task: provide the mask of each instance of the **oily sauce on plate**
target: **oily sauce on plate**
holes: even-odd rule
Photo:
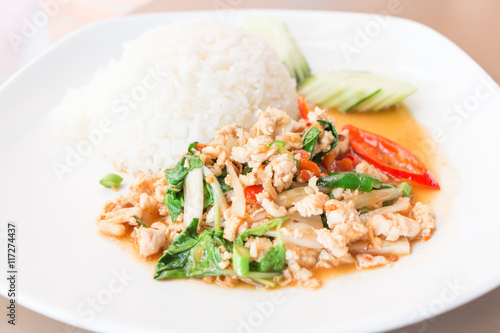
[[[425,144],[429,138],[427,131],[412,115],[411,111],[403,105],[394,108],[373,113],[356,113],[354,112],[345,114],[335,110],[329,110],[330,114],[334,116],[337,122],[335,126],[339,133],[343,126],[347,124],[353,125],[367,131],[383,136],[405,147],[424,163],[425,166],[433,173],[437,168],[434,158],[434,151]],[[414,201],[419,201],[425,204],[429,204],[438,191],[432,189],[418,184],[410,183],[413,189]]]
[[[333,115],[336,121],[335,127],[340,134],[343,125],[350,124],[362,129],[385,137],[403,146],[420,159],[431,173],[436,170],[437,164],[434,158],[435,153],[423,144],[429,137],[426,128],[417,121],[413,116],[410,110],[404,105],[399,106],[374,113],[343,113],[336,110],[329,110],[328,112]],[[333,269],[318,269],[314,272],[316,277],[323,281],[342,275],[351,273],[357,271],[355,264],[346,264]],[[412,185],[413,202],[421,202],[425,204],[431,204],[433,198],[437,195],[438,191],[419,184],[408,182]],[[419,241],[410,241],[412,248],[414,243]],[[370,269],[376,269],[380,267],[367,268]]]

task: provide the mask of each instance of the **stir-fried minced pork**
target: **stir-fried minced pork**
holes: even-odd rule
[[[165,224],[159,222],[155,222],[149,228],[145,228],[141,226],[137,231],[137,241],[139,248],[139,252],[142,256],[147,257],[155,254],[164,249],[167,242],[167,236],[168,230]]]
[[[318,121],[317,120],[321,119],[323,120],[327,120],[331,122],[335,125],[335,120],[333,116],[332,116],[325,110],[321,108],[315,106],[314,110],[310,110],[307,115],[307,121],[312,124],[313,124]]]
[[[302,136],[297,133],[290,132],[286,132],[281,135],[276,136],[276,140],[285,142],[285,148],[289,150],[300,149],[302,146]]]
[[[173,265],[155,273],[155,278],[200,277],[207,283],[215,283],[224,287],[234,287],[239,282],[261,285],[265,287],[299,285],[308,288],[318,288],[322,283],[316,271],[354,264],[359,269],[388,265],[397,260],[397,256],[382,247],[393,245],[397,249],[397,241],[417,239],[429,240],[435,227],[435,218],[429,206],[415,201],[413,197],[402,197],[402,191],[392,185],[399,183],[359,157],[353,158],[353,165],[347,172],[362,177],[374,177],[384,183],[384,191],[395,195],[385,202],[376,198],[359,206],[359,200],[370,191],[375,194],[379,190],[352,185],[352,178],[332,186],[325,185],[326,173],[322,160],[324,154],[336,161],[352,153],[347,129],[340,133],[337,141],[332,130],[323,124],[330,122],[333,128],[335,122],[329,113],[319,108],[309,111],[306,119],[294,120],[281,110],[271,107],[257,113],[258,120],[249,130],[233,125],[218,129],[213,142],[192,144],[175,168],[168,169],[156,176],[137,174],[129,193],[119,196],[105,205],[97,220],[99,232],[115,237],[129,237],[143,258],[152,258],[166,250],[177,239],[173,252],[186,247],[181,257],[174,257],[170,251],[165,251],[160,261],[164,266]],[[314,145],[304,146],[304,135],[315,126],[316,140]],[[367,246],[385,255],[381,255],[365,252]],[[192,221],[185,221],[185,216],[192,216]]]
[[[274,147],[268,147],[272,140],[266,137],[250,137],[247,142],[244,146],[237,146],[232,148],[231,152],[231,156],[234,161],[241,163],[247,163],[249,167],[253,168],[258,167],[265,161],[275,154],[277,149]]]
[[[306,217],[310,217],[314,215],[321,215],[323,212],[326,203],[329,199],[329,197],[323,193],[319,192],[314,194],[309,195],[303,199],[295,203],[294,206],[297,211],[301,216]]]
[[[243,129],[238,127],[235,125],[229,125],[225,127],[216,132],[215,139],[213,140],[213,144],[221,146],[225,146],[229,150],[236,146],[242,146],[245,144],[248,137],[247,133],[243,131]]]
[[[431,234],[435,227],[435,219],[430,207],[427,205],[420,203],[422,202],[417,202],[411,211],[411,216],[419,223],[422,230],[421,232],[421,236],[423,240],[428,240]]]
[[[324,228],[316,231],[317,233],[317,239],[334,257],[339,258],[347,254],[349,244],[366,236],[368,229],[360,222],[346,220],[339,224],[338,224],[331,230]]]
[[[230,154],[229,150],[223,145],[208,145],[201,150],[200,158],[209,169],[213,172],[215,176],[220,176],[225,166],[226,161]]]
[[[294,176],[297,170],[296,162],[289,155],[285,154],[280,154],[274,156],[269,159],[269,164],[265,168],[268,174],[272,173],[273,185],[278,193],[286,189],[292,184]]]
[[[377,169],[372,165],[365,161],[360,162],[355,168],[356,172],[366,174],[372,176],[381,180],[386,183],[389,179],[389,177],[385,174]]]
[[[266,137],[273,138],[277,135],[280,134],[283,129],[292,125],[295,121],[290,118],[287,113],[283,111],[270,106],[264,111],[261,110],[257,111],[258,120],[251,128],[249,133],[251,137]]]
[[[240,180],[242,184],[246,187],[254,185],[259,185],[263,184],[267,181],[271,180],[273,175],[272,170],[265,167],[258,167],[253,170],[247,174],[245,175],[240,175]]]
[[[340,258],[337,258],[332,255],[328,250],[324,249],[319,253],[317,267],[320,268],[333,269],[331,268],[343,265],[351,265],[355,263],[355,260],[353,256],[349,253],[348,253]]]
[[[260,261],[264,256],[267,251],[273,246],[273,243],[269,238],[265,237],[258,237],[256,238],[250,238],[245,244],[245,246],[249,248],[249,252],[252,259],[256,261]]]
[[[313,154],[316,155],[320,153],[329,151],[332,144],[335,140],[334,136],[333,135],[330,131],[325,131],[323,130],[319,136],[316,144],[313,151]]]
[[[371,230],[375,236],[383,235],[387,241],[394,241],[403,236],[412,239],[418,236],[422,229],[420,223],[415,220],[396,213],[390,213],[388,214],[376,215],[372,217],[367,221],[366,226]]]
[[[368,254],[358,254],[360,255],[356,255],[356,264],[358,268],[367,268],[381,265],[385,265],[388,264],[388,260],[383,256],[379,255],[375,256]]]
[[[350,201],[345,202],[333,199],[327,201],[324,203],[328,226],[332,229],[337,225],[343,223],[353,224],[354,223],[360,223],[360,218],[358,213],[354,207],[354,204]]]
[[[224,230],[224,236],[227,240],[232,241],[235,239],[238,233],[238,230],[243,223],[243,220],[239,217],[235,216],[231,216],[226,222]]]
[[[114,224],[109,222],[105,220],[99,222],[98,226],[98,230],[103,233],[111,236],[118,237],[124,236],[126,233],[126,228],[124,225],[120,224]]]
[[[345,154],[349,151],[350,146],[349,143],[348,134],[349,130],[343,130],[343,131],[339,133],[339,139],[338,143],[331,152],[336,156],[341,156]]]

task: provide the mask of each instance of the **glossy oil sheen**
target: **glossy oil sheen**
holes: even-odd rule
[[[396,107],[378,112],[370,113],[360,113],[356,112],[344,113],[334,110],[327,111],[335,117],[337,130],[340,132],[343,126],[347,124],[353,125],[362,129],[385,137],[405,147],[424,163],[425,166],[433,173],[439,166],[439,161],[436,160],[436,153],[430,150],[424,143],[431,139],[428,130],[414,118],[411,111],[405,105],[400,105]],[[439,192],[428,187],[412,183],[413,192],[416,201],[420,201],[427,204],[431,204],[432,198]]]

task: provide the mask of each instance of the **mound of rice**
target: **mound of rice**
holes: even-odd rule
[[[178,22],[150,30],[135,40],[125,43],[122,57],[97,73],[88,85],[70,92],[51,114],[62,132],[76,140],[84,138],[104,124],[112,124],[105,136],[104,154],[120,169],[131,173],[138,171],[157,172],[176,163],[178,155],[193,141],[208,142],[213,138],[216,130],[226,125],[250,126],[254,119],[254,111],[273,105],[297,117],[295,81],[290,76],[274,48],[264,39],[237,26],[201,20]]]

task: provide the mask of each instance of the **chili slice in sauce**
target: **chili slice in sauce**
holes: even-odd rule
[[[310,160],[310,154],[304,150],[300,149],[302,150],[297,150],[293,152],[294,155],[299,154],[300,154],[300,160],[298,168],[299,170],[299,174],[303,180],[307,181],[313,176],[321,176],[322,174],[320,167],[314,162]]]
[[[256,196],[263,191],[263,186],[261,185],[252,185],[245,188],[244,191],[245,198],[248,200],[256,200]]]
[[[309,111],[307,105],[303,96],[299,96],[298,101],[298,105],[300,113],[303,119],[305,119],[307,122],[308,118],[307,115]]]
[[[350,144],[355,153],[379,169],[387,173],[396,178],[402,178],[437,189],[441,189],[438,183],[421,161],[408,150],[402,146],[384,137],[368,132],[362,130],[351,125],[346,125],[342,128],[349,130],[349,134]]]

